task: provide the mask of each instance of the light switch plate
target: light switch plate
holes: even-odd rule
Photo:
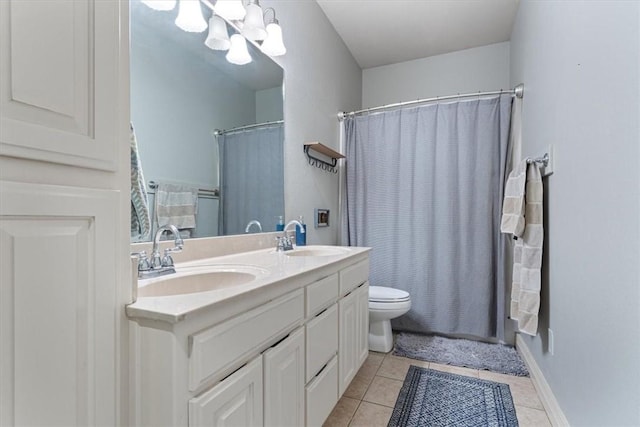
[[[329,218],[330,210],[328,209],[315,209],[315,228],[324,227],[328,227],[329,225]]]

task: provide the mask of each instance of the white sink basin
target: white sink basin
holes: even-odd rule
[[[284,253],[288,256],[320,257],[334,256],[338,255],[342,255],[351,252],[348,248],[333,246],[311,246],[309,247],[297,248],[291,251],[285,251]]]
[[[174,274],[139,281],[138,297],[154,297],[178,295],[212,291],[245,284],[253,281],[260,276],[267,274],[268,270],[253,266],[237,265],[217,265],[215,266],[205,266],[191,267],[180,269]]]

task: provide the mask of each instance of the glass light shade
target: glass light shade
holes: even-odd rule
[[[178,27],[187,32],[192,32],[199,33],[205,31],[207,28],[207,24],[203,17],[199,0],[180,0],[179,5],[179,11],[175,23]]]
[[[227,61],[234,64],[239,65],[243,65],[253,61],[248,51],[246,42],[245,38],[238,34],[233,34],[230,39],[231,46],[226,56]]]
[[[213,50],[228,50],[230,47],[230,42],[227,27],[225,21],[221,17],[214,14],[209,21],[209,31],[207,39],[205,41],[206,46]]]
[[[155,10],[162,11],[168,11],[173,10],[176,4],[176,0],[142,0],[141,2],[150,8]]]
[[[269,23],[266,28],[267,36],[261,46],[261,50],[266,54],[272,56],[280,56],[286,54],[286,49],[283,42],[282,31],[280,26],[276,23]]]
[[[220,16],[226,19],[231,20],[241,20],[245,17],[246,11],[243,5],[241,0],[217,0],[214,9],[215,13]]]
[[[254,41],[259,40],[264,40],[267,34],[264,24],[262,8],[257,3],[251,3],[246,8],[246,14],[241,32],[246,38]]]

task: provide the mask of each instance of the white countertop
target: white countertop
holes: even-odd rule
[[[139,280],[139,289],[156,281],[173,277],[177,278],[197,266],[253,266],[263,271],[253,281],[242,284],[204,292],[152,297],[139,297],[136,302],[125,307],[127,316],[136,321],[150,321],[175,324],[190,316],[212,309],[218,309],[242,302],[242,306],[255,306],[265,302],[278,295],[306,285],[335,272],[347,265],[365,258],[370,248],[358,247],[343,247],[344,253],[326,256],[292,256],[282,252],[276,252],[273,248],[197,260],[176,264],[176,274],[151,279]],[[328,246],[304,246],[293,250],[319,250],[338,247]]]

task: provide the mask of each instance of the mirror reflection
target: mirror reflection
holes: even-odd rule
[[[151,232],[144,235],[132,231],[132,241],[151,240],[156,230],[166,222],[176,223],[184,237],[204,237],[261,231],[275,231],[279,216],[284,215],[283,166],[283,70],[254,46],[248,42],[252,62],[244,65],[233,65],[225,59],[226,52],[211,50],[204,45],[206,33],[186,33],[174,24],[177,11],[161,12],[150,9],[138,0],[130,3],[131,43],[131,122],[134,130],[140,169],[143,173],[151,222]],[[132,191],[132,221],[139,196]],[[206,19],[212,12],[202,7]]]

